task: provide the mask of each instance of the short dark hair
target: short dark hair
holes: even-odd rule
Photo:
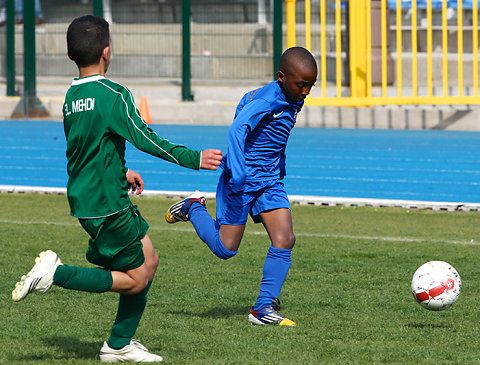
[[[84,67],[100,63],[99,62],[104,48],[110,44],[109,23],[102,18],[91,15],[86,15],[74,19],[67,29],[67,48],[69,56],[77,65],[79,67]]]
[[[279,69],[281,71],[285,74],[289,74],[288,73],[292,67],[298,67],[298,66],[310,68],[311,69],[317,71],[317,65],[315,59],[311,53],[306,49],[302,47],[293,47],[286,50],[282,55],[280,60]]]

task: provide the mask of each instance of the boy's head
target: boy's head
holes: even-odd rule
[[[277,73],[278,82],[288,101],[293,102],[298,102],[304,100],[317,80],[317,65],[315,60],[311,53],[307,49],[300,47],[293,47],[286,50],[281,56],[279,69]]]
[[[102,18],[90,15],[86,15],[73,20],[69,26],[67,32],[67,48],[69,58],[75,62],[79,68],[86,67],[99,64],[104,52],[108,55],[108,60],[106,66],[108,68],[110,52],[110,43],[109,24]]]

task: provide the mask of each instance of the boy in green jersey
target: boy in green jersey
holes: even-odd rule
[[[17,284],[11,295],[14,301],[20,301],[32,292],[43,294],[55,285],[68,289],[99,293],[109,291],[120,293],[118,312],[109,337],[100,350],[100,360],[108,362],[130,361],[143,362],[161,361],[162,357],[151,353],[136,340],[132,340],[146,305],[147,294],[158,265],[158,256],[147,233],[149,226],[129,199],[128,190],[140,195],[144,186],[141,176],[125,166],[125,144],[127,140],[142,151],[188,168],[216,170],[222,160],[221,150],[209,149],[200,152],[194,151],[161,138],[147,126],[140,116],[130,92],[126,87],[105,78],[111,56],[109,25],[104,19],[90,15],[77,18],[70,24],[67,33],[68,56],[78,65],[79,77],[74,79],[66,95],[63,112],[64,116],[64,127],[67,143],[67,170],[69,175],[67,194],[72,214],[91,237],[86,255],[88,261],[98,266],[94,268],[63,265],[56,253],[49,250],[42,252],[36,260],[35,266]]]

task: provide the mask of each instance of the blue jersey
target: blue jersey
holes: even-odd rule
[[[228,134],[228,145],[227,152],[223,158],[221,166],[225,173],[231,176],[235,190],[243,190],[245,183],[253,183],[277,179],[286,175],[285,166],[285,151],[290,132],[295,125],[297,114],[301,109],[304,102],[288,102],[277,81],[275,81],[263,87],[252,91],[244,95],[237,107],[235,117]]]

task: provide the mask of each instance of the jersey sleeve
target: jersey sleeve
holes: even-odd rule
[[[190,149],[182,145],[178,145],[158,136],[144,121],[140,116],[134,102],[133,97],[129,91],[126,89],[120,93],[116,100],[117,105],[115,109],[119,111],[119,118],[112,118],[111,128],[113,132],[126,139],[137,148],[147,153],[173,163],[196,170],[200,169],[201,153]]]
[[[270,104],[265,99],[256,99],[246,104],[241,108],[237,108],[237,113],[231,126],[228,134],[227,167],[231,172],[232,176],[233,188],[238,191],[242,190],[246,179],[245,154],[245,144],[248,134],[253,130],[263,117],[271,112]]]

